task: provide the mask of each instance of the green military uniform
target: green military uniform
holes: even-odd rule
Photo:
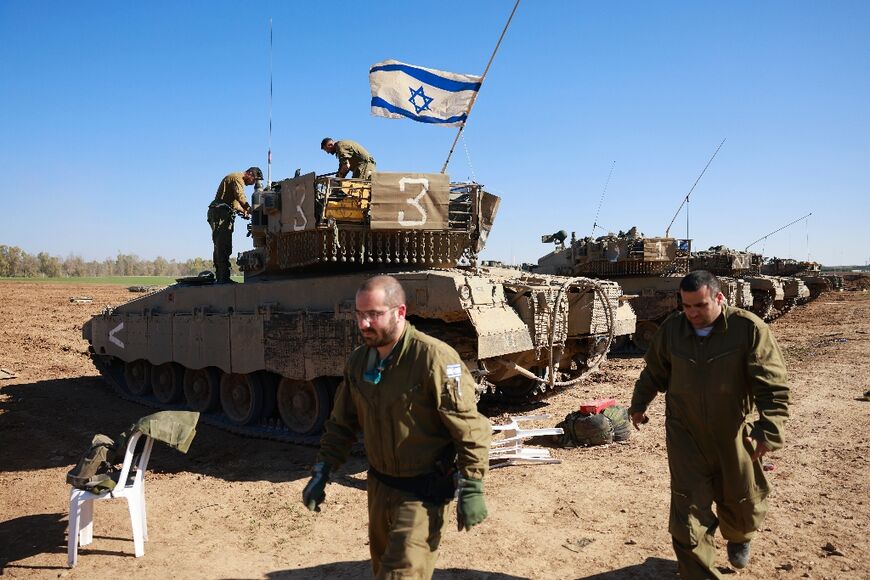
[[[334,155],[339,159],[339,170],[346,161],[349,165],[352,178],[370,179],[371,173],[376,172],[376,162],[366,149],[356,142],[351,140],[340,140],[335,143],[335,150]]]
[[[666,392],[666,433],[672,495],[669,527],[682,580],[720,577],[714,565],[716,558],[714,536],[717,525],[728,542],[743,543],[750,541],[766,516],[769,487],[760,461],[751,461],[752,447],[743,439],[749,435],[772,451],[783,446],[783,425],[788,416],[789,390],[786,384],[786,370],[780,350],[768,326],[752,313],[725,305],[708,337],[698,336],[683,313],[673,315],[663,323],[645,357],[646,366],[635,385],[630,412],[644,412],[657,392]],[[753,422],[750,416],[754,406],[759,418]],[[717,514],[711,509],[715,501]]]
[[[213,256],[213,261],[216,277],[216,282],[221,283],[229,281],[231,272],[229,258],[232,252],[232,237],[236,211],[246,211],[250,208],[244,192],[244,172],[237,172],[225,176],[219,185],[214,201],[209,205],[207,220],[212,229],[212,235],[214,247]]]
[[[421,499],[421,495],[408,490],[428,481],[438,481],[438,465],[445,457],[457,455],[456,466],[462,477],[481,480],[487,472],[491,425],[476,409],[474,381],[456,351],[448,345],[422,333],[406,322],[404,332],[387,361],[380,380],[375,384],[364,379],[363,374],[377,365],[377,349],[364,346],[357,348],[349,357],[343,381],[336,395],[334,408],[325,428],[318,460],[326,462],[332,470],[345,462],[358,432],[362,432],[370,469],[368,482],[369,534],[373,572],[377,578],[432,577],[450,493],[438,499]]]

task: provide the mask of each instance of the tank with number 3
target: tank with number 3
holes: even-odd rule
[[[476,183],[451,183],[446,174],[374,173],[371,180],[346,179],[308,174],[277,182],[253,196],[249,231],[254,247],[237,256],[245,283],[215,285],[211,276],[182,279],[176,284],[103,312],[86,323],[82,333],[90,343],[93,362],[123,397],[164,409],[189,408],[201,412],[205,421],[245,435],[315,444],[330,409],[348,354],[361,343],[355,319],[354,293],[364,278],[387,272],[400,280],[406,290],[409,322],[456,348],[477,383],[478,395],[509,404],[539,400],[578,383],[604,360],[613,339],[633,333],[636,319],[629,305],[619,303],[620,285],[607,280],[547,275],[479,266],[478,256],[492,227],[500,200]]]

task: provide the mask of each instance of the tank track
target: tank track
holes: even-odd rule
[[[302,435],[292,432],[277,419],[266,419],[259,424],[242,426],[232,423],[220,413],[202,413],[199,421],[232,433],[249,437],[310,446],[318,446],[320,439],[320,435]],[[137,396],[130,393],[124,387],[125,383],[123,371],[107,362],[104,357],[98,356],[92,353],[91,358],[94,365],[120,398],[159,410],[190,410],[183,404],[163,404],[149,396]]]

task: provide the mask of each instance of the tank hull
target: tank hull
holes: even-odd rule
[[[362,281],[372,274],[362,272],[342,275],[306,275],[263,277],[240,284],[194,286],[181,284],[133,300],[93,318],[83,327],[83,335],[90,343],[94,363],[124,397],[162,408],[191,408],[201,411],[210,422],[244,434],[307,443],[314,442],[327,416],[349,352],[362,344],[355,320],[354,294]],[[600,363],[613,337],[633,333],[635,318],[629,306],[619,303],[620,287],[610,282],[524,274],[517,271],[457,268],[391,272],[406,288],[409,322],[455,348],[477,380],[480,396],[525,401],[539,399],[575,382]]]

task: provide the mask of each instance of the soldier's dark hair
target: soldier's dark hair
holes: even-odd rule
[[[357,292],[371,292],[378,289],[382,289],[384,293],[384,301],[387,306],[391,307],[395,307],[406,303],[406,295],[404,290],[399,281],[393,277],[388,275],[379,275],[368,279],[361,284]]]
[[[321,142],[321,149],[324,150],[325,150],[327,144],[331,141],[333,141],[334,140],[330,137],[325,137]]]
[[[709,288],[711,296],[715,296],[721,291],[721,287],[717,278],[711,272],[704,270],[696,270],[691,272],[681,280],[679,289],[688,292],[695,292],[700,290],[705,286]]]
[[[256,179],[260,180],[263,179],[263,174],[260,168],[255,166],[252,166],[246,170],[246,174],[247,173],[251,175]]]

